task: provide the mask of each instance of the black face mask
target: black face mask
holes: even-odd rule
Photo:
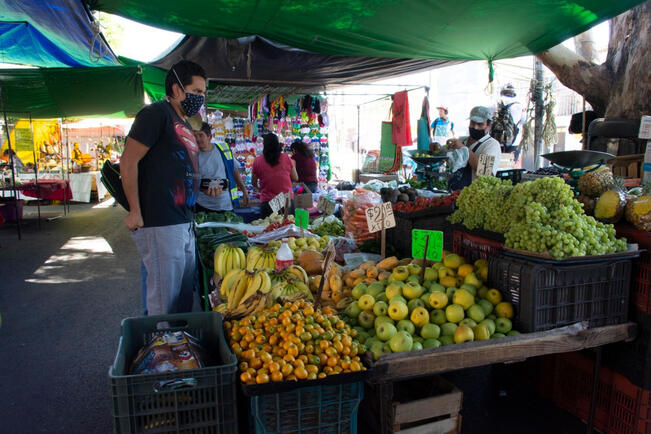
[[[485,130],[481,129],[477,129],[469,127],[469,133],[470,137],[476,140],[478,140],[485,136]]]

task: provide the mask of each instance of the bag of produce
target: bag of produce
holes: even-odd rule
[[[382,204],[382,199],[379,194],[369,190],[357,189],[344,204],[344,215],[343,219],[345,224],[347,233],[351,233],[355,241],[358,245],[367,240],[374,239],[378,236],[379,232],[371,234],[368,228],[365,210],[370,207]]]
[[[203,351],[196,339],[187,333],[178,332],[160,332],[155,334],[150,340],[148,344],[139,351],[132,364],[130,374],[153,374],[202,368],[206,366]]]

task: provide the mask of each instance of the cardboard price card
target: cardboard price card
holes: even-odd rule
[[[269,204],[273,212],[274,212],[278,213],[285,205],[285,197],[286,197],[285,193],[279,193],[279,194],[269,201]]]
[[[477,176],[493,176],[493,167],[495,160],[495,156],[483,154],[480,154],[479,156],[477,168]]]
[[[388,229],[396,226],[396,224],[391,202],[386,202],[382,204],[368,208],[365,210],[368,228],[370,233],[381,231],[383,229]]]
[[[336,204],[325,196],[321,196],[318,201],[317,206],[319,210],[328,215],[332,215],[334,213]]]
[[[303,209],[296,209],[295,212],[295,225],[301,228],[306,229],[308,228],[309,220],[309,213],[307,210]]]
[[[426,259],[433,261],[441,261],[443,248],[443,232],[439,231],[425,230],[414,229],[412,232],[412,258],[423,258],[425,251],[425,243],[428,236]]]

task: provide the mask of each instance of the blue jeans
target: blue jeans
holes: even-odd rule
[[[146,290],[147,271],[143,261],[141,261],[141,279],[142,295],[143,315],[146,316],[148,315],[147,306],[147,288]]]

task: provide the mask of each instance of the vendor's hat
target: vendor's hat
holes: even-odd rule
[[[492,114],[490,109],[484,106],[476,106],[471,110],[469,119],[474,122],[482,123],[492,118]]]
[[[438,109],[444,109],[442,110],[448,111],[448,107],[444,105],[442,105],[435,108]]]

